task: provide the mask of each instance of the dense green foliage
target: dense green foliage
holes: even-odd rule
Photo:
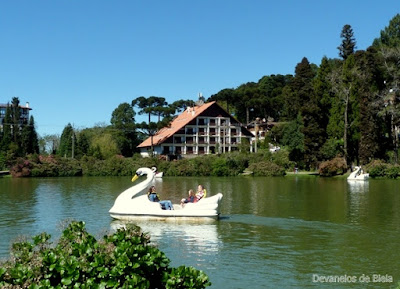
[[[203,288],[211,285],[207,274],[192,267],[181,266],[177,268],[169,268],[170,261],[162,251],[150,244],[149,236],[141,231],[139,227],[127,224],[126,228],[119,229],[113,234],[104,236],[103,240],[97,240],[86,231],[84,222],[75,222],[70,223],[55,246],[50,243],[51,235],[43,233],[32,238],[33,242],[24,241],[13,243],[12,252],[13,257],[9,260],[0,264],[0,288],[28,288],[32,289],[69,288],[89,289],[104,288]]]
[[[48,156],[29,155],[27,158],[19,158],[11,168],[11,173],[14,177],[77,176],[131,176],[140,167],[157,167],[159,171],[163,171],[166,176],[236,176],[242,173],[250,167],[254,175],[283,175],[285,170],[294,168],[294,163],[289,160],[289,155],[287,151],[283,150],[273,154],[266,150],[260,150],[260,152],[255,154],[244,154],[239,152],[220,155],[205,155],[201,157],[171,161],[167,161],[160,158],[143,158],[139,155],[128,158],[117,155],[103,160],[92,157],[83,156],[80,160],[60,157],[52,155]],[[271,167],[267,169],[266,164]]]
[[[8,103],[7,106],[3,121],[0,125],[0,170],[7,169],[10,165],[12,160],[14,160],[19,157],[22,157],[28,154],[39,153],[39,147],[38,136],[35,129],[35,123],[32,115],[28,120],[27,116],[21,117],[21,108],[19,98],[13,96],[11,103]]]

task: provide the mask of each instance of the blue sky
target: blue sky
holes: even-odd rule
[[[124,0],[109,1],[103,0],[20,0],[10,1],[2,0],[0,4],[0,32],[1,42],[0,65],[0,103],[7,103],[16,95],[22,103],[30,102],[38,133],[42,136],[46,134],[60,134],[68,123],[79,129],[102,123],[109,124],[112,112],[120,103],[129,102],[140,96],[163,96],[170,103],[179,99],[197,99],[200,92],[207,98],[225,88],[235,88],[244,83],[251,81],[257,82],[262,76],[274,74],[294,74],[295,66],[306,56],[310,62],[319,65],[323,55],[332,58],[338,57],[337,47],[341,44],[340,33],[345,23],[352,26],[358,49],[366,49],[400,10],[398,1],[290,0],[271,1],[253,0],[197,0],[152,0],[146,1]]]

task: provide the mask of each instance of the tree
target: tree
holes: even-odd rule
[[[377,118],[380,108],[376,104],[376,100],[381,89],[380,84],[383,83],[382,79],[382,75],[379,70],[379,66],[377,62],[376,51],[373,47],[365,51],[360,51],[355,54],[357,66],[356,75],[356,79],[360,102],[359,110],[360,117],[359,123],[360,137],[358,155],[361,164],[366,164],[370,162],[375,158],[380,158],[380,143],[384,138],[381,118]]]
[[[101,159],[107,159],[112,157],[120,153],[117,142],[114,139],[113,135],[109,132],[104,132],[106,133],[99,134],[94,137],[91,142],[91,146],[90,149],[93,155],[98,158]]]
[[[283,127],[282,138],[282,144],[288,147],[289,153],[289,159],[303,166],[304,156],[304,134],[302,133],[303,127],[302,119],[300,113],[297,118],[287,124]]]
[[[44,136],[40,138],[39,143],[40,141],[40,153],[43,154],[56,154],[58,150],[60,143],[60,136],[56,134],[51,134],[53,135],[44,135]]]
[[[384,46],[394,48],[399,48],[400,44],[400,14],[396,14],[390,21],[388,26],[383,30],[381,30],[380,34],[380,38],[375,39],[373,45],[373,46],[377,47]]]
[[[138,115],[144,114],[148,114],[148,122],[150,123],[151,119],[151,115],[155,115],[159,116],[160,109],[161,107],[165,107],[168,103],[164,100],[166,99],[162,97],[151,96],[147,98],[143,96],[140,96],[132,101],[132,107],[136,106],[140,109],[138,113],[140,114]]]
[[[137,127],[147,134],[151,139],[151,153],[153,153],[153,137],[158,127],[157,123],[151,123],[151,115],[157,115],[160,123],[160,119],[163,110],[168,104],[163,97],[158,97],[152,96],[147,98],[140,96],[132,101],[132,107],[136,106],[140,109],[138,113],[141,114],[148,114],[148,123],[143,122],[137,125]]]
[[[81,130],[77,136],[77,138],[76,155],[79,157],[81,157],[85,155],[88,155],[90,147],[90,142],[88,137],[86,131],[83,130],[82,132]]]
[[[178,112],[182,112],[183,111],[188,107],[190,107],[194,105],[194,104],[193,100],[176,100],[178,101],[174,101],[171,105],[171,107],[173,107],[175,111],[174,110],[174,114]]]
[[[241,85],[236,89],[236,107],[237,117],[240,121],[244,121],[248,124],[252,120],[253,120],[257,117],[265,117],[261,115],[260,104],[260,92],[258,88],[258,84],[254,82],[248,82]]]
[[[12,128],[12,132],[13,140],[15,144],[19,144],[20,142],[20,111],[19,102],[20,104],[18,97],[13,97],[12,99],[11,108]]]
[[[119,149],[124,156],[132,156],[138,142],[136,134],[135,118],[135,113],[132,106],[127,103],[121,103],[112,113],[111,122],[114,138],[116,139]]]
[[[6,151],[9,150],[9,147],[12,141],[12,128],[11,130],[12,124],[11,107],[8,103],[7,106],[4,119],[3,122],[3,135],[0,147],[2,151]]]
[[[211,101],[218,101],[218,103],[225,103],[226,109],[228,113],[232,110],[233,107],[235,107],[235,104],[237,100],[237,95],[235,90],[231,88],[225,88],[227,89],[223,89],[217,93],[212,95],[211,96],[208,100]]]
[[[356,43],[352,27],[350,25],[346,24],[343,28],[341,33],[340,36],[342,38],[342,42],[340,46],[338,47],[339,51],[339,55],[345,60],[351,55],[354,53],[356,47]]]
[[[353,116],[352,112],[358,113],[359,109],[353,107],[355,100],[355,93],[356,89],[354,80],[355,62],[354,55],[350,55],[343,63],[343,65],[335,68],[330,75],[330,79],[332,87],[332,91],[335,95],[334,106],[332,105],[330,122],[328,126],[328,130],[333,138],[343,138],[343,151],[346,161],[348,161],[349,153],[349,142],[348,138],[349,134],[349,128],[353,125],[357,118],[357,116]]]
[[[317,164],[319,151],[324,141],[324,130],[322,126],[322,115],[319,100],[314,92],[313,83],[315,73],[311,65],[306,58],[303,58],[301,62],[296,66],[295,75],[291,83],[291,87],[294,92],[294,98],[299,106],[298,110],[300,111],[303,125],[302,130],[304,137],[304,155],[306,168],[308,169]]]
[[[392,18],[389,24],[380,34],[381,34],[380,38],[374,40],[374,47],[376,47],[382,59],[383,65],[385,87],[381,93],[383,104],[381,107],[380,115],[387,115],[391,133],[390,132],[394,157],[394,161],[398,163],[398,138],[400,122],[400,81],[399,83],[400,74],[400,14],[398,14]]]
[[[383,79],[384,87],[381,91],[381,99],[378,100],[378,104],[381,109],[379,113],[382,116],[387,116],[390,129],[390,136],[392,144],[392,148],[394,155],[394,161],[398,163],[398,138],[400,122],[400,69],[399,65],[400,61],[400,49],[395,47],[390,47],[382,45],[377,47],[382,63]]]
[[[267,76],[262,77],[258,82],[258,86],[260,93],[260,102],[261,104],[260,111],[261,109],[260,116],[264,116],[265,118],[272,117],[275,121],[279,121],[283,113],[284,100],[283,99],[282,94],[284,87],[290,83],[293,78],[293,75],[277,75],[273,75]]]
[[[38,136],[35,129],[35,125],[33,116],[30,116],[29,123],[23,127],[21,134],[21,139],[22,153],[26,155],[26,154],[30,154],[39,153],[39,145]]]
[[[58,149],[57,154],[61,156],[68,157],[70,156],[73,157],[76,141],[76,136],[74,132],[74,130],[71,124],[69,122],[66,127],[63,130],[60,140],[59,151]]]

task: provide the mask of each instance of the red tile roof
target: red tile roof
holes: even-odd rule
[[[215,103],[215,101],[211,101],[213,102],[206,103],[200,106],[196,106],[188,108],[183,112],[179,115],[171,122],[170,127],[163,128],[156,133],[153,137],[153,145],[155,146],[160,144],[173,135],[191,121],[197,117]],[[138,148],[143,147],[151,147],[151,139],[150,137],[137,146]]]

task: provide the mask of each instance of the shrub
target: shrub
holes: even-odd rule
[[[374,178],[379,177],[383,177],[386,175],[386,171],[388,166],[389,165],[380,160],[375,160],[366,166],[370,177]]]
[[[33,166],[31,162],[29,160],[21,158],[18,158],[15,163],[11,168],[10,170],[10,174],[14,177],[27,177],[31,175],[31,170]]]
[[[340,175],[344,174],[347,170],[347,165],[345,159],[340,157],[337,157],[333,159],[328,161],[322,162],[319,167],[319,175],[327,177],[330,176]]]
[[[171,176],[193,176],[194,174],[194,169],[193,164],[190,160],[186,159],[181,159],[183,160],[169,162],[171,163],[166,173],[166,175]]]
[[[13,258],[0,264],[0,288],[81,288],[86,289],[95,288],[204,288],[211,285],[206,274],[192,267],[181,266],[177,268],[169,268],[170,261],[163,252],[150,244],[149,237],[136,226],[129,226],[125,229],[120,229],[111,235],[104,236],[103,240],[98,241],[86,231],[84,222],[71,222],[65,230],[56,246],[52,246],[49,241],[51,236],[45,233],[33,237],[33,243],[24,241],[13,244],[12,249]]]
[[[227,160],[222,158],[217,158],[219,159],[215,159],[212,165],[212,175],[217,176],[229,176],[229,167],[227,163]]]
[[[286,149],[282,149],[270,155],[273,162],[280,166],[284,167],[286,169],[290,169],[294,168],[294,164],[293,162],[289,160],[289,151]]]
[[[400,169],[399,165],[389,165],[386,170],[385,172],[387,177],[389,178],[393,178],[394,179],[400,176]]]
[[[284,176],[286,173],[284,168],[272,162],[268,161],[260,161],[262,162],[254,163],[250,164],[249,169],[251,171],[252,171],[254,176]]]

